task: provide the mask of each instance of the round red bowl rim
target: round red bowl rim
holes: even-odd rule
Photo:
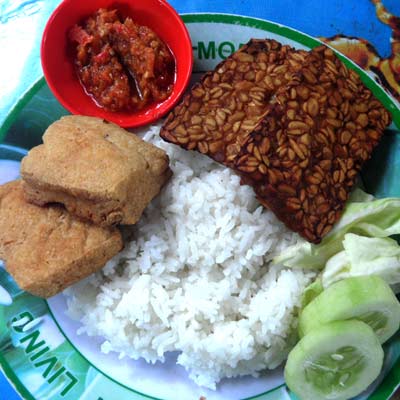
[[[187,60],[188,67],[182,71],[176,70],[181,82],[179,86],[175,85],[178,81],[178,75],[176,78],[171,95],[164,102],[151,104],[146,109],[146,114],[138,115],[134,112],[125,114],[109,112],[96,105],[94,101],[89,95],[85,94],[94,105],[93,111],[90,116],[99,117],[115,123],[124,128],[130,128],[139,127],[156,121],[167,114],[179,101],[184,93],[189,83],[192,74],[193,66],[193,56],[191,39],[188,31],[183,21],[175,9],[165,0],[156,0],[169,11],[168,18],[172,19],[174,23],[179,26],[179,35],[180,41],[185,48],[185,56]],[[61,105],[71,113],[77,115],[89,115],[81,110],[79,106],[72,103],[62,96],[57,85],[57,79],[53,77],[49,69],[46,60],[50,56],[46,54],[47,39],[54,27],[54,21],[63,10],[71,3],[78,0],[63,0],[52,13],[47,22],[44,29],[41,42],[40,53],[41,63],[45,79],[51,91]],[[177,65],[179,61],[175,53],[171,50]],[[120,1],[117,3],[129,3],[129,1]],[[81,90],[84,92],[83,86],[79,84]],[[94,11],[101,7],[94,7]],[[76,76],[77,81],[80,79]],[[169,47],[169,43],[165,42]]]

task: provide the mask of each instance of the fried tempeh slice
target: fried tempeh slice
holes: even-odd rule
[[[217,66],[214,71],[206,73],[199,83],[195,84],[189,94],[185,96],[181,104],[176,107],[169,115],[161,131],[160,135],[166,140],[179,145],[189,150],[197,150],[229,166],[241,148],[243,141],[247,135],[261,119],[267,108],[270,100],[278,88],[293,78],[308,55],[306,51],[301,50],[297,51],[289,46],[283,46],[275,40],[253,40]]]
[[[38,205],[44,205],[51,202],[62,203],[68,211],[77,216],[103,226],[118,224],[133,224],[137,222],[146,206],[159,192],[171,175],[168,156],[164,151],[119,127],[98,118],[78,116],[66,116],[52,124],[46,131],[43,137],[43,144],[32,149],[22,161],[21,170],[27,199]]]
[[[248,136],[236,159],[234,168],[241,173],[245,181],[253,186],[260,202],[272,210],[286,225],[312,242],[317,243],[332,229],[334,223],[340,218],[341,212],[364,162],[369,159],[385,128],[390,122],[390,115],[368,89],[363,85],[355,72],[346,68],[328,47],[318,47],[312,51],[306,63],[296,79],[278,90],[263,119]]]
[[[362,83],[356,73],[345,66],[328,47],[321,46],[305,54],[301,52],[294,56],[302,59],[301,66],[284,82],[276,86],[271,95],[259,100],[264,110],[249,122],[246,118],[236,120],[240,129],[235,130],[235,124],[220,124],[214,131],[204,129],[202,142],[193,141],[189,132],[199,114],[186,114],[194,100],[187,97],[174,113],[168,117],[161,134],[164,139],[177,143],[188,149],[195,149],[234,169],[241,174],[243,181],[253,187],[261,203],[272,210],[286,225],[313,243],[317,243],[328,233],[339,218],[350,191],[354,184],[356,176],[378,142],[385,128],[390,122],[390,115]],[[204,127],[208,117],[224,109],[225,105],[207,107],[207,95],[213,91],[212,84],[203,81],[191,91],[204,90],[207,94],[200,100],[204,103],[200,112]],[[254,93],[261,85],[257,82],[252,82],[253,87],[247,93]],[[236,102],[236,110],[231,111],[233,116],[244,106]],[[223,75],[226,69],[225,65],[217,67]],[[263,81],[269,77],[267,65]],[[242,85],[250,85],[245,78]],[[233,55],[231,60],[236,60],[238,56]]]
[[[29,203],[25,200],[21,181],[13,181],[0,187],[0,259],[4,260],[8,271],[14,278],[21,289],[41,297],[50,297],[61,291],[68,286],[84,278],[103,267],[105,263],[122,249],[123,244],[121,234],[117,228],[101,228],[90,223],[86,223],[72,217],[64,208],[59,206],[39,207]]]

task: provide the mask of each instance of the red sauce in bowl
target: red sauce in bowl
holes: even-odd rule
[[[175,78],[175,60],[167,45],[148,27],[137,24],[130,17],[122,18],[117,10],[100,9],[91,16],[84,20],[82,24],[73,26],[69,32],[69,40],[74,48],[74,61],[79,78],[87,93],[91,95],[98,105],[109,111],[128,111],[139,110],[151,103],[163,101],[171,94]]]

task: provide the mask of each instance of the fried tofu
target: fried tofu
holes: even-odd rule
[[[122,249],[123,243],[120,231],[113,227],[102,228],[82,221],[73,217],[61,206],[39,207],[29,203],[25,199],[21,181],[14,181],[0,186],[0,258],[5,261],[7,271],[14,277],[20,288],[34,295],[45,298],[53,296],[65,288],[95,272],[104,266],[106,262]]]
[[[43,144],[31,149],[21,163],[21,172],[24,182],[24,188],[28,201],[41,206],[50,203],[62,203],[69,212],[81,218],[102,226],[121,224],[136,224],[148,204],[159,192],[171,175],[168,156],[164,151],[117,126],[99,118],[79,116],[66,116],[52,124],[46,131],[43,137]]]

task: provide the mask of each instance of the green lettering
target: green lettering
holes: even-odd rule
[[[11,322],[11,325],[15,332],[22,333],[25,326],[26,325],[34,319],[32,315],[28,312],[24,312],[20,314],[19,315],[18,317],[14,317]],[[29,319],[25,322],[25,323],[21,325],[17,323],[15,327],[14,325],[15,323],[24,319],[25,318]]]
[[[47,346],[41,349],[41,350],[30,357],[30,360],[33,361],[37,359],[50,350],[51,349]]]
[[[45,344],[45,341],[41,341],[37,343],[36,342],[39,336],[39,331],[37,330],[20,339],[20,343],[24,343],[25,341],[29,340],[29,342],[25,350],[26,353],[28,354]]]
[[[72,388],[78,381],[68,370],[66,373],[66,374],[70,379],[71,381],[63,390],[61,393],[61,396],[65,396]]]
[[[218,47],[218,54],[222,59],[226,59],[228,57],[235,51],[234,45],[232,42],[224,41],[226,42],[221,42],[221,43]]]
[[[47,381],[49,382],[47,383],[51,383],[58,377],[66,370],[65,367],[63,367],[59,368]]]
[[[216,50],[215,41],[210,41],[208,44],[207,49],[204,42],[199,40],[198,45],[198,59],[203,59],[215,58],[216,56]]]
[[[50,385],[51,384],[64,373],[68,383],[61,392],[61,396],[65,396],[77,383],[79,380],[62,366],[59,368],[49,377],[48,376],[55,368],[60,361],[54,356],[32,364],[36,367],[47,366],[42,375],[44,379],[45,377]],[[32,362],[47,353],[50,349],[44,340],[38,341],[40,333],[38,329],[19,339],[21,344],[27,342],[25,349],[26,354],[29,354],[43,346],[44,344],[45,346],[31,356],[30,359]],[[23,321],[22,325],[17,324],[13,329],[18,332],[22,332],[25,325],[34,319],[30,313],[24,312],[17,317],[13,318],[12,323]],[[26,322],[22,319],[27,318]]]
[[[47,376],[55,366],[58,361],[58,359],[54,356],[47,359],[39,361],[40,362],[34,363],[35,368],[36,367],[40,367],[40,366],[48,364],[48,366],[42,375],[45,378],[47,378]]]

